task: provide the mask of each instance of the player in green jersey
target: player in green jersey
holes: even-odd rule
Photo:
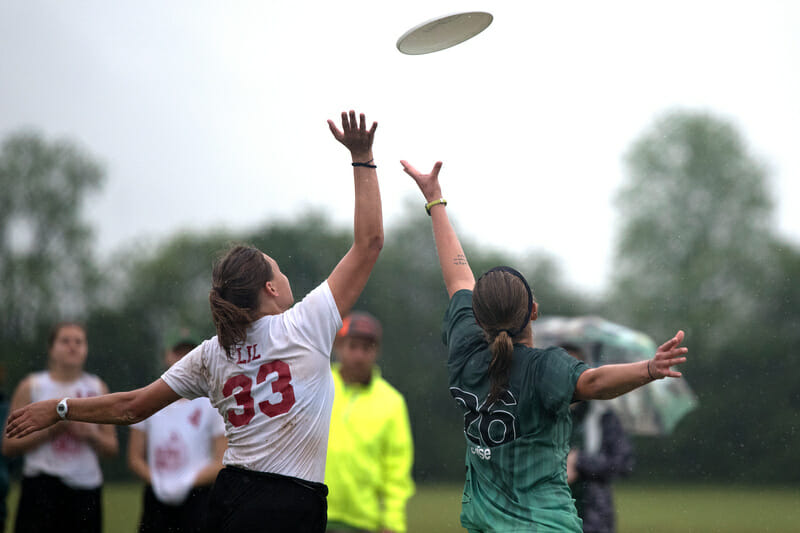
[[[581,525],[566,480],[566,466],[571,428],[570,403],[581,400],[613,398],[657,379],[681,376],[670,367],[685,362],[682,330],[661,346],[649,361],[592,368],[570,356],[562,348],[534,349],[531,322],[538,317],[538,306],[524,277],[511,267],[497,267],[487,272],[476,281],[447,215],[438,178],[441,162],[437,162],[430,173],[424,175],[405,161],[401,161],[406,172],[415,180],[426,200],[426,209],[431,217],[439,260],[450,301],[444,320],[443,339],[448,348],[449,391],[464,413],[464,432],[466,439],[466,480],[462,502],[461,524],[472,533],[551,531],[581,533]]]

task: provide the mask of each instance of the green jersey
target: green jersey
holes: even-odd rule
[[[491,532],[572,531],[579,533],[582,529],[566,479],[566,462],[572,425],[569,407],[578,378],[589,366],[570,356],[562,348],[534,349],[515,343],[507,392],[490,405],[485,405],[490,387],[488,369],[492,356],[482,330],[476,321],[472,309],[472,291],[462,290],[453,295],[444,319],[443,339],[448,348],[448,368],[450,392],[463,412],[466,443],[466,479],[462,503],[461,524],[471,531]]]

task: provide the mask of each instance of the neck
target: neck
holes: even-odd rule
[[[281,309],[273,298],[262,298],[258,311],[256,314],[255,319],[261,318],[261,317],[269,315],[276,315],[281,313],[285,311],[285,309]]]
[[[49,375],[54,381],[67,382],[75,381],[83,373],[83,369],[80,367],[66,367],[61,365],[51,364],[49,368]]]
[[[368,385],[371,381],[372,375],[371,371],[365,375],[358,373],[350,371],[340,366],[339,372],[342,379],[344,383],[349,384],[355,384]]]

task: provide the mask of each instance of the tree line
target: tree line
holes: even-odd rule
[[[633,143],[626,157],[627,177],[616,198],[620,224],[610,285],[602,296],[588,296],[570,287],[553,257],[533,254],[522,257],[465,240],[464,248],[477,275],[495,264],[512,264],[531,279],[544,315],[598,315],[665,340],[678,328],[685,329],[691,358],[683,373],[699,398],[699,406],[666,438],[637,438],[638,479],[787,483],[800,481],[794,459],[800,443],[800,387],[794,368],[800,346],[800,249],[775,233],[767,172],[732,124],[710,114],[679,111],[663,115]],[[323,280],[351,244],[351,229],[334,227],[323,213],[309,211],[290,222],[268,222],[244,232],[214,231],[175,234],[155,245],[139,242],[107,259],[98,259],[91,226],[83,217],[83,204],[103,187],[104,171],[94,158],[70,141],[50,141],[35,132],[19,132],[4,140],[0,159],[0,361],[5,369],[8,392],[28,373],[46,367],[45,333],[56,320],[78,318],[87,325],[90,347],[87,370],[101,376],[113,391],[137,388],[160,376],[163,349],[186,329],[201,339],[214,335],[207,302],[213,258],[233,241],[254,244],[277,259],[299,298]],[[380,361],[382,372],[407,398],[415,441],[415,477],[418,482],[459,480],[463,475],[463,442],[461,417],[447,392],[446,355],[439,330],[447,301],[428,219],[419,207],[410,208],[399,224],[387,227],[384,251],[356,308],[371,312],[385,324]],[[110,478],[127,476],[123,456],[107,466]]]

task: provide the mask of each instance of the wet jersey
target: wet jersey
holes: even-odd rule
[[[323,282],[300,302],[281,314],[265,316],[253,322],[248,329],[246,341],[234,349],[233,358],[227,357],[216,337],[205,341],[165,372],[162,378],[178,395],[191,399],[206,395],[225,420],[228,444],[223,463],[256,471],[273,473],[323,483],[326,453],[334,390],[330,364],[330,355],[334,338],[342,323],[339,312],[327,282]]]
[[[566,479],[566,462],[571,431],[570,404],[578,378],[589,367],[560,348],[536,349],[515,343],[507,392],[490,405],[485,404],[490,387],[488,371],[491,354],[482,330],[474,318],[471,291],[463,290],[453,295],[444,319],[443,339],[448,348],[448,368],[450,392],[463,413],[466,444],[466,479],[462,503],[461,522],[465,528],[487,532],[547,531],[582,531]]]

